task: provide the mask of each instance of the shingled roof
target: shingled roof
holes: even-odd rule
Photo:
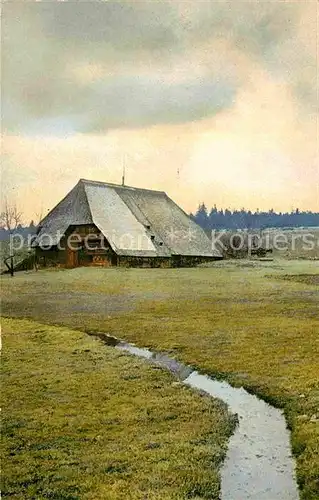
[[[84,224],[95,224],[107,239],[113,249],[118,255],[154,257],[168,257],[174,255],[189,256],[222,257],[217,250],[212,249],[212,244],[202,228],[195,223],[190,217],[163,192],[82,179],[78,183],[68,194],[40,223],[40,230],[35,245],[39,244],[40,238],[43,243],[44,235],[48,235],[52,244],[57,245],[60,239],[70,226]]]

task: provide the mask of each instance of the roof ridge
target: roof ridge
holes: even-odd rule
[[[134,186],[130,186],[112,183],[101,181],[91,180],[82,178],[78,181],[80,182],[94,184],[107,186],[126,190],[136,190],[149,192],[154,193],[158,193],[166,195],[165,191],[155,190],[144,188]]]

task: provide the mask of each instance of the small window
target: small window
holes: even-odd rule
[[[159,245],[162,246],[163,246],[163,242],[159,242]]]
[[[155,240],[155,236],[153,235],[151,235],[151,240],[154,241]]]
[[[149,230],[151,229],[151,226],[149,225],[145,225],[146,229]]]

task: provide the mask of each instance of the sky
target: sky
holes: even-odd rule
[[[120,183],[124,164],[126,169],[126,184],[165,191],[188,212],[195,211],[199,203],[204,202],[209,206],[285,211],[294,208],[319,211],[318,22],[318,1],[234,0],[68,1],[18,2],[7,0],[2,7],[2,201],[6,198],[21,208],[26,222],[44,215],[82,178]]]

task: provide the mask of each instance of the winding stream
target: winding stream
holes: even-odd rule
[[[149,360],[153,363],[169,370],[180,380],[191,387],[202,390],[212,396],[223,400],[228,406],[232,413],[238,413],[239,423],[234,433],[230,439],[226,458],[221,471],[221,500],[299,500],[299,495],[295,475],[295,465],[290,446],[290,433],[287,428],[283,412],[271,406],[255,396],[250,394],[242,388],[235,388],[225,382],[218,381],[194,371],[191,367],[182,364],[164,354],[155,353],[147,349],[138,348],[134,345],[126,343],[102,333],[91,332],[106,343],[131,354]]]

